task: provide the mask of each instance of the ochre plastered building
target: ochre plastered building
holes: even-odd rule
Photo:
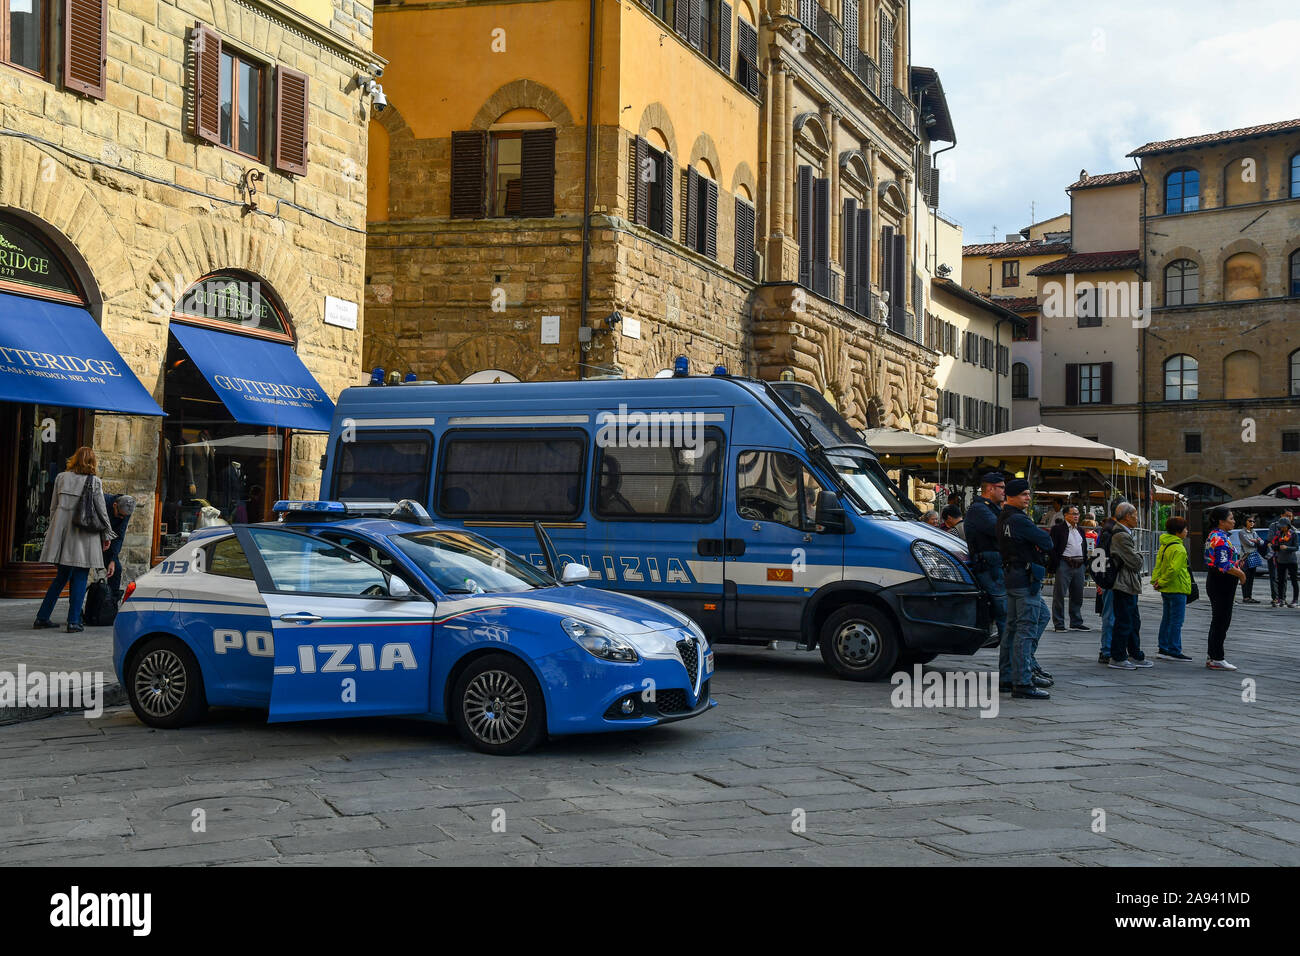
[[[858,424],[934,427],[934,352],[926,345],[915,299],[918,121],[907,57],[907,5],[886,0],[825,6],[784,0],[696,3],[545,0],[530,4],[387,3],[376,10],[376,48],[391,63],[383,80],[391,105],[372,126],[366,364],[446,382],[470,378],[569,379],[610,374],[652,376],[686,354],[696,372],[724,364],[731,372],[775,378],[784,373],[815,384]],[[878,305],[887,287],[894,305],[884,313]]]

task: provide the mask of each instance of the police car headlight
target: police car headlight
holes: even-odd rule
[[[960,568],[952,556],[942,549],[925,541],[915,541],[911,547],[912,553],[929,580],[961,584],[965,580]]]
[[[634,647],[626,640],[610,633],[599,626],[573,618],[565,618],[561,623],[566,633],[577,643],[594,656],[603,660],[618,662],[637,662],[639,657]]]

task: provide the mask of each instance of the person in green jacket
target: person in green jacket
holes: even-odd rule
[[[1184,622],[1187,599],[1191,591],[1191,579],[1187,552],[1184,541],[1188,534],[1187,519],[1175,516],[1168,519],[1165,533],[1161,535],[1156,563],[1151,576],[1152,585],[1162,593],[1163,608],[1158,637],[1158,659],[1189,663],[1192,659],[1181,652],[1181,630]]]

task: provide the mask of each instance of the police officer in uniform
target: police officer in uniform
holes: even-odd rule
[[[1009,654],[1010,644],[1006,639],[1007,617],[1007,602],[1001,556],[999,551],[996,526],[1005,496],[1004,475],[990,471],[981,477],[980,494],[974,498],[965,516],[963,527],[977,581],[990,598],[1000,652],[1000,671],[1005,682],[1010,672]]]
[[[1008,604],[1007,640],[1003,644],[1003,659],[1009,658],[1009,668],[1001,671],[1000,689],[1016,698],[1047,699],[1051,696],[1043,688],[1052,686],[1051,676],[1037,667],[1034,655],[1038,641],[1050,620],[1050,610],[1041,596],[1041,589],[1053,545],[1050,535],[1036,525],[1026,512],[1030,501],[1029,482],[1023,478],[1006,481],[1006,502],[997,522],[998,543],[1005,575]]]

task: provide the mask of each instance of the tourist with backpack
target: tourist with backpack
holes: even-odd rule
[[[1112,588],[1114,616],[1111,644],[1110,668],[1130,670],[1153,666],[1140,648],[1140,617],[1137,600],[1142,591],[1142,560],[1136,549],[1131,531],[1138,523],[1137,507],[1126,501],[1116,507],[1115,513],[1116,523],[1112,530],[1108,550],[1110,560],[1114,562],[1114,582]]]
[[[1230,626],[1237,583],[1245,580],[1245,573],[1239,566],[1230,536],[1235,524],[1231,510],[1220,505],[1209,513],[1210,531],[1206,538],[1204,549],[1204,561],[1206,568],[1206,591],[1212,605],[1212,618],[1209,631],[1206,668],[1231,671],[1238,669],[1224,658],[1224,647],[1228,630]]]
[[[1186,548],[1184,542],[1188,534],[1187,520],[1173,515],[1167,520],[1165,533],[1161,536],[1159,549],[1151,577],[1152,586],[1161,593],[1163,606],[1158,638],[1158,659],[1179,662],[1191,662],[1192,658],[1182,653],[1181,634],[1187,604],[1193,587]]]

